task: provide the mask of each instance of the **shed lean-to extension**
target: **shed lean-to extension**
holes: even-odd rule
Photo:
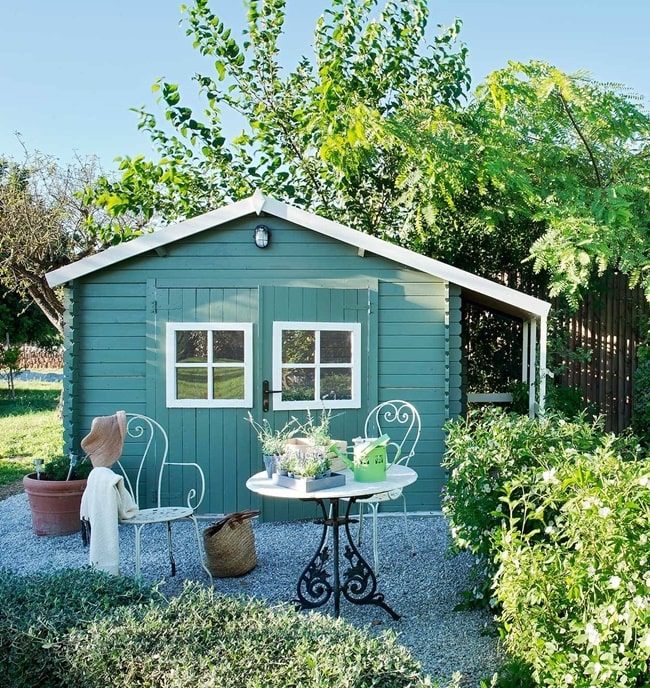
[[[257,193],[249,198],[139,237],[47,274],[49,285],[66,287],[64,415],[65,443],[76,447],[95,415],[110,414],[118,407],[152,416],[168,428],[177,451],[202,464],[215,497],[207,510],[215,514],[258,505],[242,486],[249,474],[262,469],[256,439],[243,419],[247,410],[278,425],[304,409],[333,408],[333,430],[349,440],[358,433],[359,421],[376,402],[401,397],[415,404],[423,417],[423,454],[412,464],[421,477],[411,489],[420,495],[408,505],[424,511],[439,508],[438,491],[445,478],[439,464],[444,448],[444,421],[461,413],[465,402],[484,399],[468,396],[462,389],[460,307],[461,297],[522,319],[525,340],[521,379],[528,383],[531,415],[545,395],[547,302]],[[312,379],[319,394],[311,404],[295,400],[282,388],[289,363],[282,355],[283,337],[306,332],[325,341],[353,341],[352,361],[308,362],[294,368],[303,383]],[[190,361],[179,354],[183,332],[217,341],[216,331],[229,342],[241,341],[241,371],[229,360]],[[324,401],[326,381],[349,377],[349,391]],[[241,379],[241,395],[223,399],[221,374]],[[272,230],[269,246],[260,250],[253,242],[253,228],[262,222]],[[183,383],[196,384],[197,376],[206,381],[199,394],[178,391]],[[267,508],[277,519],[293,515],[279,504]],[[271,394],[264,395],[270,412],[263,413],[263,380]]]

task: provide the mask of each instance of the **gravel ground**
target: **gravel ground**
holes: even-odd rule
[[[413,547],[412,553],[403,536],[403,523],[399,517],[382,517],[380,523],[380,570],[378,576],[378,590],[385,594],[386,602],[403,617],[396,622],[380,607],[352,605],[341,598],[341,614],[344,619],[373,633],[391,630],[422,664],[423,671],[447,685],[453,674],[460,674],[460,685],[478,687],[480,680],[491,676],[499,665],[498,645],[489,615],[482,611],[452,611],[460,599],[460,592],[469,587],[469,557],[463,556],[447,558],[448,532],[445,520],[439,516],[411,516],[409,520],[409,531]],[[313,554],[319,538],[319,528],[310,522],[283,524],[254,522],[258,566],[241,578],[215,579],[214,589],[225,594],[242,594],[265,598],[272,602],[290,601],[295,595],[298,577]],[[0,568],[8,567],[21,573],[87,565],[87,555],[79,534],[65,537],[47,538],[33,535],[26,494],[18,494],[0,502]],[[160,589],[167,594],[176,594],[186,579],[209,582],[198,561],[196,542],[190,523],[174,524],[174,549],[178,576],[166,578],[169,574],[163,528],[151,525],[143,534],[143,576],[151,581],[164,580]],[[125,575],[133,575],[133,528],[123,527],[120,536],[122,571]],[[372,546],[364,544],[361,552],[372,562]],[[331,602],[320,609],[319,613],[333,614]]]

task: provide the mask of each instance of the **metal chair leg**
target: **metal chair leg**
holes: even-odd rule
[[[175,561],[173,556],[173,552],[171,530],[171,521],[167,521],[167,538],[168,552],[171,570],[171,575],[174,576],[176,575],[176,568]]]
[[[134,525],[135,535],[135,576],[136,578],[140,577],[141,559],[141,532],[144,525]]]
[[[405,537],[408,544],[409,549],[413,554],[414,550],[408,527],[407,509],[405,496],[402,493],[403,509],[404,527]]]
[[[202,567],[209,577],[210,585],[214,583],[212,575],[206,564],[206,557],[202,538],[199,530],[198,521],[193,513],[190,517],[194,524],[194,527],[197,540],[197,544],[199,555],[199,559]]]

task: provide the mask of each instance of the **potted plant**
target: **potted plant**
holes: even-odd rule
[[[318,447],[324,447],[328,450],[331,445],[332,441],[330,434],[331,412],[328,408],[328,410],[322,410],[318,418],[312,415],[310,410],[307,411],[306,423],[300,424],[300,428],[304,436],[308,441],[311,446]]]
[[[329,457],[320,451],[315,451],[311,448],[306,448],[306,450],[297,454],[292,458],[289,470],[289,475],[297,478],[314,479],[318,479],[329,476],[331,474]]]
[[[294,458],[286,452],[276,457],[274,469],[280,475],[287,476],[292,469],[294,462]]]
[[[329,455],[320,448],[296,445],[291,445],[289,452],[281,456],[278,465],[278,473],[272,477],[274,481],[281,486],[307,493],[328,488],[341,486],[345,484],[345,476],[331,471]]]
[[[286,452],[279,457],[277,475],[273,476],[274,482],[284,487],[307,493],[328,488],[341,486],[345,484],[345,476],[339,473],[332,472],[331,457],[337,457],[329,448],[335,444],[331,440],[327,441],[324,435],[319,440],[325,444],[313,445],[313,437],[298,438],[298,442],[291,440],[286,448]]]
[[[274,430],[267,419],[263,419],[261,423],[256,422],[249,411],[246,419],[256,432],[258,440],[261,446],[264,462],[269,479],[275,471],[280,457],[286,453],[286,447],[289,441],[299,429],[296,425],[296,420],[292,419],[286,423],[280,430]]]
[[[87,483],[87,478],[92,468],[90,461],[85,460],[79,461],[77,455],[73,453],[68,456],[61,456],[51,459],[43,464],[42,460],[35,460],[36,471],[27,475],[22,480],[30,505],[34,532],[40,536],[58,536],[71,534],[80,531],[80,510],[81,498]]]
[[[320,412],[319,416],[314,416],[308,409],[305,423],[300,423],[297,419],[293,419],[300,433],[300,437],[294,437],[289,441],[289,446],[308,447],[327,456],[330,468],[335,471],[342,470],[346,467],[333,450],[335,446],[342,452],[347,452],[347,442],[340,440],[331,439],[330,424],[332,419],[331,410],[325,409]]]

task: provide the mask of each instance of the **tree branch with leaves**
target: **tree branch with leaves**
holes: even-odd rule
[[[62,166],[53,158],[26,151],[25,159],[19,162],[0,158],[0,282],[7,289],[36,304],[58,331],[62,333],[63,305],[60,291],[50,287],[45,277],[46,273],[92,254],[133,236],[140,231],[132,216],[124,216],[119,223],[120,231],[106,231],[107,222],[105,211],[84,202],[85,189],[96,181],[100,171],[95,158],[79,159],[67,166]]]
[[[190,217],[252,194],[255,189],[375,235],[402,240],[396,229],[405,217],[397,185],[407,163],[400,143],[391,140],[383,144],[375,133],[408,107],[429,108],[433,102],[457,106],[470,88],[465,48],[458,40],[459,23],[440,31],[431,45],[427,44],[428,1],[422,0],[406,3],[389,0],[381,7],[378,0],[333,0],[316,25],[313,56],[303,56],[293,71],[282,70],[279,59],[279,41],[284,31],[285,0],[249,0],[246,26],[241,42],[211,9],[208,0],[198,0],[184,8],[186,33],[199,53],[210,60],[211,70],[195,75],[194,80],[204,104],[202,113],[184,105],[178,85],[160,79],[154,86],[164,113],[162,118],[140,108],[140,128],[148,133],[160,157],[156,162],[126,157],[121,162],[122,178],[116,182],[101,181],[95,191],[95,201],[117,217],[125,208],[165,224]],[[243,121],[242,131],[227,139],[223,123],[226,109]]]

